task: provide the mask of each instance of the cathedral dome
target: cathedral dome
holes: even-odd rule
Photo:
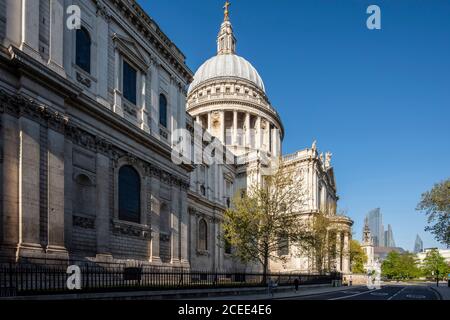
[[[235,54],[230,53],[228,54],[220,54],[209,59],[198,69],[194,76],[194,80],[189,87],[189,92],[207,81],[219,78],[237,78],[249,81],[264,92],[265,92],[264,82],[252,64],[243,58]]]

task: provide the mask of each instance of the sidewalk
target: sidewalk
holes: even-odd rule
[[[210,297],[202,298],[197,300],[261,300],[282,299],[286,299],[304,296],[311,295],[333,292],[351,290],[358,288],[362,286],[350,286],[352,287],[345,286],[337,287],[333,287],[329,286],[314,287],[310,287],[306,286],[302,287],[300,286],[298,291],[296,293],[293,286],[289,289],[281,292],[275,292],[273,296],[269,295],[266,288],[265,293],[254,294],[248,295],[232,296]]]
[[[436,286],[436,284],[430,285],[430,289],[431,287],[433,290],[438,292],[442,299],[443,300],[450,300],[450,286],[449,288],[447,282],[440,282],[439,287]]]
[[[158,300],[165,299],[188,300],[210,299],[217,300],[262,300],[271,298],[268,294],[268,289],[263,287],[248,287],[244,288],[201,289],[168,290],[162,291],[136,291],[92,293],[83,293],[63,294],[45,295],[27,296],[5,297],[0,298],[0,300],[50,300],[54,301],[59,300]],[[280,287],[275,290],[274,298],[281,298],[293,296],[306,295],[327,292],[327,290],[344,290],[349,287],[332,287],[328,284],[320,284],[316,285],[308,285],[300,286],[299,290],[296,294],[293,287]]]

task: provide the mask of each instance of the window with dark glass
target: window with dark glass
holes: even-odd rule
[[[119,171],[119,219],[121,220],[138,223],[140,222],[140,179],[139,175],[135,169],[130,166],[123,166]]]
[[[159,106],[160,124],[163,126],[167,128],[167,100],[165,96],[166,95],[161,94],[159,98]]]
[[[123,96],[130,102],[134,104],[138,103],[137,102],[137,71],[130,64],[125,61],[123,61]]]
[[[91,65],[91,40],[88,32],[85,28],[81,28],[76,30],[76,65],[85,71],[90,73]]]
[[[205,220],[203,219],[202,218],[199,222],[199,250],[207,251],[207,224]]]

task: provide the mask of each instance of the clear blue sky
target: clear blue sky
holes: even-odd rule
[[[265,83],[270,100],[280,113],[286,129],[286,137],[283,144],[284,154],[310,146],[313,140],[317,139],[319,149],[332,152],[340,200],[339,207],[355,220],[354,237],[360,239],[364,215],[372,208],[381,207],[384,221],[392,225],[397,244],[411,251],[417,233],[422,237],[425,247],[438,246],[431,235],[423,231],[426,221],[425,216],[414,210],[422,192],[431,188],[433,184],[450,176],[450,0],[282,0],[231,0],[231,17],[238,43],[237,51],[257,68]],[[208,58],[215,54],[217,33],[223,17],[223,0],[140,0],[141,5],[186,55],[188,65],[194,71]],[[379,5],[382,12],[382,30],[369,31],[366,27],[366,8],[373,3]]]

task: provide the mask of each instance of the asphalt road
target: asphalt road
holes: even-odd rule
[[[349,287],[341,291],[337,291],[325,293],[303,296],[289,298],[289,300],[439,300],[439,297],[435,291],[426,286],[414,285],[408,285],[404,286],[400,285],[387,285],[377,289],[369,289],[366,287]]]

